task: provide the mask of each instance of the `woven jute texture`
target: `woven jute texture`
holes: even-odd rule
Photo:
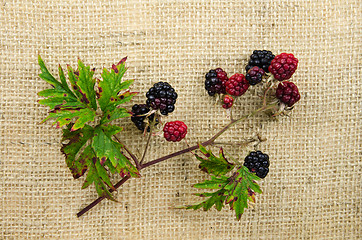
[[[0,5],[0,224],[0,239],[362,239],[361,191],[361,42],[362,2],[357,0],[258,1],[209,1],[201,0],[143,1],[130,0],[108,1],[95,0],[83,1],[1,0]],[[247,209],[239,222],[232,211],[224,208],[220,213],[214,209],[208,212],[174,209],[180,205],[199,201],[192,193],[197,192],[191,185],[206,179],[207,175],[199,171],[197,160],[189,153],[143,170],[141,178],[128,181],[116,194],[117,202],[104,201],[81,218],[75,214],[98,196],[93,188],[81,190],[83,179],[73,180],[60,151],[61,131],[51,126],[51,122],[39,124],[46,116],[49,109],[38,104],[37,92],[49,87],[38,75],[37,55],[41,55],[51,72],[56,75],[58,64],[75,66],[78,58],[95,68],[98,78],[102,69],[128,55],[128,71],[124,79],[136,79],[131,89],[141,93],[128,105],[145,102],[145,92],[157,81],[168,81],[177,91],[179,96],[175,111],[165,121],[182,120],[189,126],[187,140],[190,145],[206,140],[229,121],[228,114],[204,89],[204,74],[211,68],[222,67],[231,75],[238,72],[244,74],[248,56],[256,49],[268,49],[274,53],[291,52],[299,59],[299,66],[292,79],[299,87],[302,97],[290,116],[273,120],[262,114],[248,119],[221,136],[218,141],[233,142],[259,134],[269,139],[257,147],[270,155],[271,161],[270,173],[260,184],[264,192],[258,197],[255,209]],[[146,141],[128,119],[115,122],[125,127],[121,138],[135,154],[141,155]],[[188,146],[184,142],[173,144],[166,142],[160,136],[152,139],[146,162]],[[235,103],[234,116],[241,116],[259,108],[262,103],[253,87]],[[230,156],[241,161],[252,148],[229,147],[225,148]]]

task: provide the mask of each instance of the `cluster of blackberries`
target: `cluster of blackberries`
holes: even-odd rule
[[[269,166],[270,164],[268,155],[263,153],[260,151],[254,151],[256,152],[252,152],[245,158],[244,165],[244,166],[248,168],[250,172],[255,173],[256,173],[257,176],[261,178],[265,178],[267,175],[269,171]]]
[[[155,115],[154,113],[148,116],[146,116],[150,111],[151,109],[155,110],[159,110],[160,114],[165,115],[174,111],[175,107],[174,105],[178,96],[174,89],[169,83],[165,82],[158,82],[151,87],[146,94],[147,99],[145,104],[135,104],[132,108],[132,115],[131,120],[136,126],[139,130],[143,131],[145,130],[145,126],[149,124],[154,119]],[[155,119],[156,124],[158,123],[158,119]],[[149,131],[149,128],[146,130]]]
[[[210,96],[214,96],[216,94],[229,94],[223,98],[223,108],[231,108],[234,98],[243,95],[248,89],[250,85],[255,85],[262,82],[263,77],[270,72],[277,80],[282,81],[290,78],[294,73],[297,68],[298,60],[291,54],[283,53],[276,56],[270,51],[266,50],[254,50],[245,69],[247,73],[245,75],[237,73],[228,78],[226,72],[220,68],[217,68],[209,71],[205,76],[205,88]],[[292,83],[288,82],[279,84],[276,96],[280,101],[290,106],[299,100],[300,96],[297,87]]]
[[[270,67],[269,65],[269,70],[278,81],[282,81],[278,86],[276,92],[276,96],[279,101],[285,104],[290,107],[300,100],[300,94],[298,89],[296,85],[292,82],[283,80],[289,80],[296,70],[298,65],[298,59],[292,54],[282,53],[274,58],[271,62]]]

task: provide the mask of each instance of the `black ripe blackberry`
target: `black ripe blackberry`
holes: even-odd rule
[[[225,88],[225,83],[228,79],[227,74],[224,70],[220,68],[215,68],[217,69],[211,70],[205,75],[206,80],[205,81],[205,88],[210,96],[214,96],[217,93],[226,93]]]
[[[248,64],[245,69],[246,69],[247,73],[252,67],[257,66],[260,68],[261,68],[266,72],[268,73],[269,71],[268,69],[272,60],[273,60],[275,56],[271,51],[263,50],[254,50],[252,55],[250,57]]]
[[[269,160],[269,156],[267,154],[263,154],[261,151],[257,151],[255,152],[251,152],[245,159],[244,166],[246,166],[249,170],[251,172],[256,173],[257,176],[261,178],[265,178],[267,175],[269,171],[269,164],[270,164]]]
[[[146,117],[147,116],[139,116],[142,115],[147,114],[150,110],[148,106],[145,104],[134,104],[132,108],[132,115],[131,120],[139,130],[144,131],[147,124],[145,121]],[[155,115],[156,114],[151,114],[153,115],[148,116],[148,122],[151,123],[151,120],[152,122]],[[150,130],[149,126],[147,129],[148,133]]]
[[[175,107],[174,105],[178,96],[174,89],[175,88],[172,88],[170,84],[166,82],[158,82],[152,86],[146,94],[147,100],[147,102],[146,100],[147,105],[153,109],[159,109],[161,114],[164,115],[168,115],[168,113],[170,113],[174,111]]]

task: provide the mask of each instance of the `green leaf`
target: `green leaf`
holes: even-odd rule
[[[209,210],[211,207],[215,205],[215,208],[219,211],[221,210],[224,205],[224,202],[226,197],[224,194],[225,190],[222,189],[213,193],[204,193],[211,197],[197,204],[184,206],[184,208],[188,209],[192,209],[196,210],[201,208],[205,211]]]
[[[111,112],[107,110],[104,115],[102,119],[101,120],[101,124],[103,124],[107,123],[116,119],[128,117],[132,116],[131,115],[125,108],[116,108]]]
[[[106,125],[108,126],[103,125],[102,128],[105,134],[110,138],[114,135],[122,131],[123,129],[122,127],[115,125]]]
[[[63,89],[63,88],[62,84],[57,81],[48,70],[45,65],[39,54],[38,59],[38,63],[40,67],[42,73],[38,76],[50,84],[55,88],[58,89]]]
[[[77,83],[77,84],[79,88],[79,92],[82,96],[81,101],[89,105],[95,110],[97,110],[96,95],[94,89],[95,82],[96,82],[94,77],[93,79],[94,72],[95,71],[90,69],[90,66],[85,66],[81,60],[79,58],[78,63],[79,77]]]
[[[93,153],[92,157],[87,159],[88,171],[88,173],[85,181],[82,187],[82,189],[86,188],[92,184],[94,182],[95,186],[97,192],[100,197],[105,197],[113,201],[116,201],[111,193],[108,189],[107,185],[104,181],[108,182],[112,187],[113,189],[113,185],[110,182],[108,176],[106,177],[104,176],[104,172],[99,168],[103,168],[103,166],[99,166],[99,159],[95,156],[93,151],[89,152],[89,153],[93,152]],[[107,178],[105,180],[101,177],[103,177]],[[98,173],[100,169],[101,173]]]
[[[113,185],[110,180],[107,172],[105,168],[101,165],[99,161],[96,161],[95,166],[97,170],[99,176],[103,181],[103,182],[107,184],[107,186],[111,188],[112,190],[116,190],[113,186]]]
[[[39,103],[42,104],[46,105],[52,108],[59,105],[59,106],[64,104],[64,102],[68,103],[70,102],[74,103],[78,101],[76,97],[73,93],[69,88],[66,82],[62,68],[59,65],[59,75],[61,79],[61,83],[56,80],[49,72],[40,56],[39,56],[38,60],[41,68],[42,73],[39,75],[42,79],[51,84],[54,88],[44,90],[38,93],[38,95],[44,97],[48,97],[48,99],[39,100]]]
[[[195,184],[194,186],[195,188],[206,189],[219,189],[225,187],[225,186],[228,182],[228,179],[222,178],[217,178],[213,176],[211,176],[211,180],[207,180],[202,183]]]
[[[229,162],[228,162],[223,153],[223,149],[221,147],[219,157],[217,157],[211,152],[213,151],[208,150],[200,144],[199,143],[199,148],[202,153],[208,158],[206,159],[202,158],[197,155],[196,156],[197,159],[201,162],[199,166],[202,170],[208,173],[215,175],[215,176],[224,175],[233,170],[234,168],[234,164]]]
[[[116,173],[116,169],[112,164],[108,158],[105,163],[105,164],[108,168],[111,173],[114,174]]]
[[[98,158],[99,158],[102,166],[108,158],[112,164],[116,169],[122,176],[126,175],[135,177],[139,177],[139,173],[137,169],[121,151],[121,144],[114,141],[110,137],[114,131],[114,128],[108,129],[109,128],[96,127],[93,139],[92,146],[95,151]]]
[[[67,128],[63,130],[63,141],[70,141],[66,144],[61,147],[61,152],[65,155],[66,163],[72,174],[75,179],[79,178],[86,172],[87,168],[86,162],[89,157],[90,146],[89,145],[78,158],[77,156],[80,152],[80,151],[93,136],[93,128],[87,125],[82,129],[75,131],[71,132],[70,130],[72,126],[70,123]]]
[[[45,122],[49,119],[54,118],[57,120],[52,125],[57,124],[56,128],[59,128],[70,123],[73,118],[77,118],[76,119],[72,128],[71,131],[74,131],[80,128],[83,128],[87,122],[92,121],[94,121],[96,115],[95,111],[93,111],[87,108],[79,109],[72,109],[56,108],[50,112],[48,117],[41,122]]]
[[[94,183],[97,191],[98,195],[114,200],[111,191],[115,190],[110,179],[110,174],[116,174],[138,177],[139,173],[137,169],[123,153],[122,145],[112,140],[113,136],[121,131],[124,128],[113,125],[108,125],[110,121],[121,118],[129,117],[132,115],[124,108],[122,108],[118,105],[130,101],[136,93],[126,91],[134,81],[121,81],[122,77],[126,70],[124,66],[124,58],[117,66],[113,64],[111,72],[105,70],[104,81],[100,82],[99,96],[95,90],[96,79],[94,77],[94,70],[89,67],[84,65],[82,61],[78,59],[78,65],[76,70],[69,66],[67,66],[68,83],[63,70],[59,65],[59,78],[57,79],[49,72],[40,56],[38,60],[41,72],[39,76],[53,87],[37,93],[45,99],[39,100],[39,103],[50,107],[49,115],[42,121],[44,122],[50,119],[55,119],[54,124],[59,128],[67,124],[67,128],[63,130],[63,141],[67,141],[62,146],[61,150],[65,156],[66,162],[74,178],[79,178],[87,172],[87,176],[83,185],[83,189]],[[95,121],[97,106],[97,101],[96,96],[100,98],[100,102],[103,112],[103,116],[98,125],[93,128],[86,123]],[[103,94],[101,90],[103,87],[109,94]]]
[[[93,71],[90,70],[90,67],[85,67],[83,63],[79,60],[78,62],[79,70],[79,77],[75,75],[71,67],[68,67],[68,72],[69,80],[75,93],[74,94],[68,85],[62,68],[59,65],[59,75],[60,81],[56,80],[50,72],[49,72],[40,56],[38,58],[41,71],[40,77],[51,85],[54,88],[44,90],[38,93],[41,96],[47,98],[45,99],[39,100],[39,103],[50,107],[49,116],[42,121],[43,122],[53,118],[56,120],[52,125],[56,124],[58,128],[70,123],[75,118],[75,123],[71,130],[74,131],[80,128],[83,128],[86,123],[95,119],[97,106],[96,104],[94,87],[95,81],[93,77]]]
[[[257,193],[261,194],[262,192],[262,190],[261,190],[259,185],[254,182],[249,182],[250,185],[249,186],[250,189]]]
[[[133,81],[134,80],[123,81],[122,83],[122,78],[127,69],[126,69],[124,61],[116,65],[118,66],[113,65],[111,72],[104,68],[102,75],[102,81],[99,81],[98,91],[99,95],[98,102],[103,112],[109,111],[111,114],[117,105],[118,105],[131,100],[131,99],[135,93],[121,94],[121,92],[129,88]]]
[[[245,173],[248,178],[248,179],[252,180],[256,180],[257,181],[261,180],[255,173],[251,173],[247,167],[243,166],[242,169],[243,167],[243,172]]]
[[[244,211],[248,206],[248,200],[255,203],[255,193],[263,193],[256,181],[261,179],[254,174],[250,172],[244,165],[235,170],[230,177],[224,175],[230,172],[223,169],[231,163],[228,163],[224,156],[222,149],[220,151],[219,157],[217,157],[210,151],[200,145],[199,149],[208,159],[206,160],[198,156],[195,157],[203,163],[202,168],[206,168],[207,172],[211,175],[211,179],[194,185],[195,188],[203,189],[218,190],[215,192],[207,192],[194,194],[200,197],[207,198],[203,201],[192,205],[187,205],[183,208],[196,210],[202,208],[206,211],[210,209],[213,205],[219,212],[225,205],[229,205],[231,209],[235,211],[236,219],[240,220]],[[235,168],[233,164],[231,168]]]
[[[247,208],[247,201],[242,197],[244,196],[242,196],[237,199],[237,200],[233,205],[233,207],[235,211],[237,221],[238,220],[240,220],[243,213],[244,213],[244,209]]]
[[[66,92],[68,92],[71,96],[71,97],[76,99],[76,97],[72,91],[70,89],[67,83],[64,72],[61,66],[59,65],[58,69],[59,73],[59,78],[60,76],[62,86]]]

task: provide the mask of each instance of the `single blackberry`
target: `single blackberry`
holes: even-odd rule
[[[276,91],[276,96],[280,101],[284,103],[288,106],[290,107],[300,100],[300,94],[298,89],[296,85],[292,82],[286,81],[284,81],[280,83],[279,84]]]
[[[225,84],[228,80],[227,73],[221,68],[216,68],[215,70],[217,74],[217,78],[222,81],[222,86],[219,93],[224,93],[222,94],[226,93],[225,88]]]
[[[246,68],[247,73],[252,67],[257,66],[260,68],[261,68],[266,72],[268,73],[269,71],[268,69],[271,63],[275,56],[271,51],[263,50],[254,50],[252,56],[251,54],[250,59]]]
[[[178,96],[174,89],[175,88],[172,88],[170,84],[166,82],[159,82],[155,84],[149,90],[146,94],[147,99],[146,104],[153,109],[159,109],[162,115],[168,115],[168,113],[170,113],[174,111],[175,107],[174,105]]]
[[[255,85],[261,82],[262,80],[262,78],[265,73],[265,71],[261,68],[257,67],[259,66],[255,66],[250,69],[249,70],[245,76],[246,80],[248,81],[250,85]]]
[[[257,151],[255,152],[251,152],[245,159],[244,166],[248,168],[250,172],[255,173],[256,173],[257,176],[261,178],[265,178],[267,175],[269,171],[269,166],[270,164],[268,155],[261,152],[261,151]]]
[[[147,114],[150,110],[150,108],[145,104],[134,104],[132,108],[132,113],[131,120],[139,130],[144,131],[147,124],[146,121],[145,123],[146,116],[139,116],[142,115]],[[153,121],[155,114],[153,114],[147,117],[149,122]],[[150,131],[150,127],[148,127],[147,129],[148,133]],[[156,123],[157,125],[157,122]]]
[[[225,95],[223,101],[222,107],[226,109],[228,109],[232,107],[234,99],[230,96],[229,95]]]
[[[167,122],[163,128],[164,136],[167,141],[171,141],[176,142],[180,141],[186,136],[187,132],[187,127],[185,123],[181,121],[174,121],[172,122]]]
[[[289,79],[293,75],[297,68],[298,64],[298,59],[294,57],[294,55],[293,54],[281,53],[282,54],[276,56],[272,61],[269,67],[269,71],[273,74],[275,79],[281,81]]]
[[[236,73],[232,76],[229,79],[225,84],[226,90],[227,93],[233,96],[240,96],[244,94],[247,90],[249,88],[249,84],[244,75]]]
[[[217,93],[225,93],[225,83],[228,79],[227,74],[224,70],[220,68],[215,68],[217,69],[211,70],[205,75],[206,80],[205,81],[205,88],[210,96],[214,96]]]

